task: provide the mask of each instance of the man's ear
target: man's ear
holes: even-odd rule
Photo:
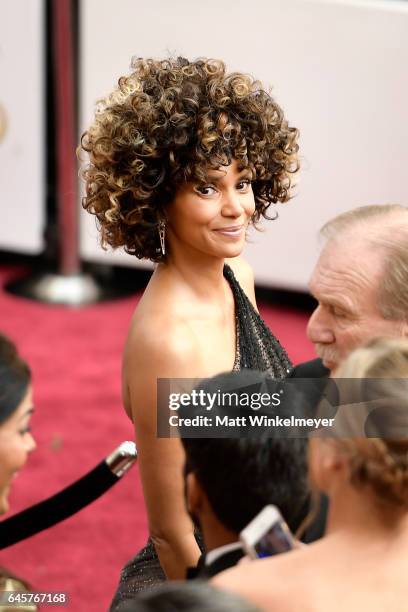
[[[190,514],[195,515],[199,515],[202,509],[204,500],[204,493],[200,484],[198,481],[194,472],[189,472],[186,477],[186,499],[187,509]]]

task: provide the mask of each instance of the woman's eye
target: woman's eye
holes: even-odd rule
[[[32,427],[28,426],[24,428],[18,432],[22,435],[24,435],[30,432],[31,432],[31,428]]]
[[[201,195],[207,196],[212,195],[216,192],[216,190],[213,186],[209,185],[205,185],[203,186],[199,186],[195,187],[195,191]]]
[[[246,190],[250,187],[251,183],[252,182],[248,179],[244,179],[246,180],[241,180],[237,185],[237,189],[241,191],[245,191]]]

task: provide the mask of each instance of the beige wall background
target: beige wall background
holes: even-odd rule
[[[403,1],[291,0],[229,0],[221,1],[163,0],[86,0],[81,3],[81,131],[86,128],[92,116],[96,100],[112,89],[119,76],[128,72],[131,55],[165,57],[170,53],[192,58],[207,56],[225,59],[229,69],[250,72],[269,86],[292,124],[300,128],[303,165],[296,196],[289,204],[279,207],[279,220],[265,224],[264,234],[253,231],[245,255],[254,267],[256,281],[267,286],[304,290],[318,251],[317,233],[320,226],[333,215],[358,205],[395,202],[408,204],[406,169],[408,165],[408,84],[407,73],[408,51],[408,3]],[[81,253],[84,260],[141,266],[141,262],[123,253],[105,253],[98,245],[94,219],[81,212]]]
[[[44,42],[43,19],[43,0],[1,0],[0,5],[0,190],[0,249],[36,254],[43,250],[43,230],[45,213],[44,174],[44,136],[43,117],[45,101],[43,91],[44,80],[43,67],[43,46]]]

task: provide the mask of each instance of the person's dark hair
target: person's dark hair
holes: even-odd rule
[[[258,607],[251,603],[247,602],[238,595],[215,588],[206,582],[196,580],[189,582],[182,582],[172,581],[151,589],[148,589],[137,594],[133,599],[125,601],[118,606],[117,612],[243,612],[260,612]]]
[[[303,521],[308,511],[307,456],[306,458],[307,440],[299,438],[279,437],[268,430],[255,437],[246,437],[224,438],[181,438],[186,455],[185,474],[193,472],[203,489],[215,515],[223,525],[238,534],[268,504],[275,504],[294,533]],[[215,376],[198,386],[197,390],[202,389],[206,392],[231,391],[234,387],[240,391],[256,392],[268,377],[267,373],[248,370]],[[187,406],[179,410],[180,416],[203,414],[203,409]]]
[[[162,257],[159,252],[158,222],[165,217],[166,206],[172,201],[179,187],[189,181],[206,182],[209,170],[229,165],[233,158],[238,160],[239,166],[251,170],[256,207],[252,222],[267,216],[266,211],[271,203],[284,202],[290,198],[291,175],[298,170],[298,130],[288,125],[281,109],[269,93],[264,90],[262,84],[246,74],[226,72],[225,64],[220,60],[200,59],[191,62],[181,57],[174,59],[159,60],[138,58],[132,61],[132,74],[119,78],[118,87],[100,103],[92,124],[82,137],[81,146],[89,155],[90,163],[83,173],[86,184],[86,195],[83,200],[84,209],[96,216],[101,230],[101,242],[114,248],[123,246],[128,254],[158,262]]]
[[[7,420],[18,407],[24,398],[31,380],[31,372],[26,362],[21,359],[18,354],[15,345],[5,336],[0,333],[0,424]]]

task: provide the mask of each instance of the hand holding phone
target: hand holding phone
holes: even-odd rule
[[[268,505],[256,516],[240,534],[240,539],[247,554],[253,559],[266,557],[286,552],[298,546],[288,526],[281,515],[277,507],[273,505]]]

